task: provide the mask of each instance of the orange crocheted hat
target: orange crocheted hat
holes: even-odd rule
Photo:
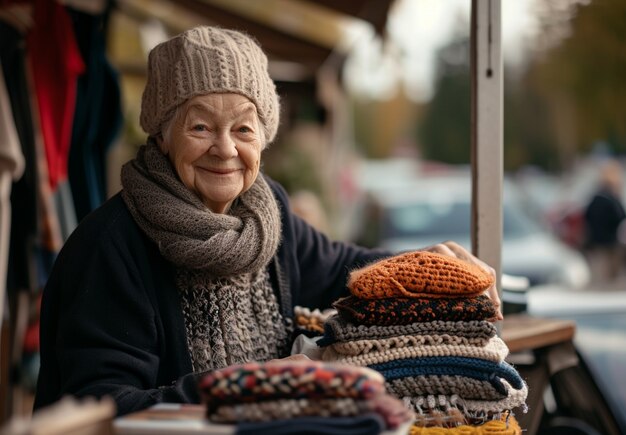
[[[429,298],[440,298],[473,297],[479,295],[494,284],[494,278],[479,266],[456,258],[439,254],[421,251],[414,251],[381,260],[363,268],[352,271],[349,276],[348,287],[354,296],[366,299],[374,299],[394,297]]]

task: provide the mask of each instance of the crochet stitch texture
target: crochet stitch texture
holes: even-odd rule
[[[500,400],[507,397],[492,386],[490,382],[463,376],[455,375],[428,375],[424,376],[407,377],[393,380],[386,383],[387,390],[396,397],[414,397],[432,395],[445,395],[449,396],[456,395],[464,399],[485,400]]]
[[[485,400],[465,399],[456,394],[450,395],[438,395],[410,396],[400,397],[408,408],[415,411],[420,414],[427,410],[437,409],[442,410],[456,408],[463,411],[463,413],[469,416],[474,415],[496,414],[501,413],[506,410],[512,410],[521,407],[523,412],[527,412],[527,407],[525,402],[528,394],[528,388],[525,383],[521,389],[515,389],[505,380],[501,380],[506,392],[506,397],[498,400]]]
[[[427,358],[412,358],[392,361],[384,363],[371,365],[369,367],[380,372],[387,381],[408,377],[427,375],[456,375],[465,376],[480,380],[489,381],[499,393],[506,394],[507,390],[501,380],[505,379],[514,388],[518,390],[524,388],[525,384],[519,374],[512,366],[505,362],[496,363],[482,359],[462,357],[429,357]]]
[[[382,299],[364,299],[353,296],[344,297],[335,301],[333,305],[344,318],[353,323],[368,325],[405,325],[413,323],[437,320],[457,321],[486,320],[495,317],[496,309],[492,301],[485,294],[471,298],[457,298],[453,299],[447,298],[432,299],[418,298],[403,298],[397,297]]]
[[[345,343],[337,343],[327,347],[322,355],[322,359],[326,361],[334,361],[362,366],[367,366],[397,360],[409,358],[420,358],[444,356],[449,356],[475,358],[496,362],[502,362],[508,353],[508,349],[504,342],[498,337],[493,337],[485,347],[453,343],[442,343],[437,340],[427,341],[432,336],[415,337],[405,336],[379,340],[363,340]]]
[[[478,296],[494,284],[494,278],[479,266],[456,258],[423,251],[415,251],[391,257],[374,263],[363,268],[352,271],[348,281],[348,287],[353,295],[365,299],[374,299],[396,297],[429,298],[442,298],[471,297]]]
[[[443,336],[448,335],[460,338],[462,343],[472,344],[482,346],[486,344],[490,338],[497,334],[497,329],[493,323],[486,321],[448,321],[438,320],[426,322],[419,322],[403,325],[362,325],[351,323],[343,317],[338,315],[333,315],[324,322],[324,336],[317,342],[319,346],[327,346],[336,342],[344,342],[365,339],[374,340],[402,336],[420,335]]]

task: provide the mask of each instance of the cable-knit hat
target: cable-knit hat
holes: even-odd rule
[[[255,104],[268,144],[275,138],[279,121],[279,101],[275,85],[268,73],[268,59],[256,41],[242,32],[214,27],[200,26],[184,32],[154,47],[149,54],[147,81],[143,94],[140,121],[141,126],[150,136],[160,132],[163,124],[173,113],[175,108],[192,97],[212,93],[238,93],[248,98]]]

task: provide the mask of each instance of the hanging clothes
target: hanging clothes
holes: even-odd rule
[[[29,59],[33,76],[34,87],[37,98],[40,121],[45,146],[50,186],[54,191],[59,183],[67,179],[67,167],[76,99],[76,89],[78,76],[84,72],[85,67],[76,43],[71,20],[65,8],[56,1],[46,0],[33,0],[33,15],[34,25],[28,36]]]
[[[19,180],[24,172],[25,162],[16,128],[10,101],[2,69],[0,67],[0,164],[0,174],[9,174],[11,180]]]
[[[2,69],[0,67],[0,321],[3,317],[6,291],[11,220],[11,208],[10,197],[12,181],[20,178],[24,171],[25,163],[17,133]]]
[[[7,277],[7,288],[9,292],[16,289],[34,289],[36,285],[35,269],[32,256],[39,231],[39,218],[40,212],[37,195],[39,179],[37,167],[33,121],[26,67],[26,48],[24,35],[10,24],[0,20],[0,61],[12,112],[25,164],[25,171],[22,177],[13,184],[11,191],[11,218],[9,262]]]
[[[86,72],[78,78],[76,106],[69,157],[68,175],[77,219],[80,220],[101,204],[107,199],[107,187],[106,170],[107,154],[111,145],[120,131],[123,119],[121,106],[120,89],[118,76],[106,57],[105,42],[105,33],[108,11],[94,15],[68,6],[67,10],[72,21],[79,49],[86,66]]]

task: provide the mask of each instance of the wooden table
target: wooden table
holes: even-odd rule
[[[574,322],[566,320],[532,317],[525,314],[509,314],[502,323],[501,337],[511,351],[507,360],[513,364],[528,384],[529,390],[527,401],[529,412],[525,414],[515,414],[521,427],[531,434],[537,433],[544,410],[544,393],[550,382],[550,377],[561,370],[578,365],[579,361],[573,342],[576,328]]]

